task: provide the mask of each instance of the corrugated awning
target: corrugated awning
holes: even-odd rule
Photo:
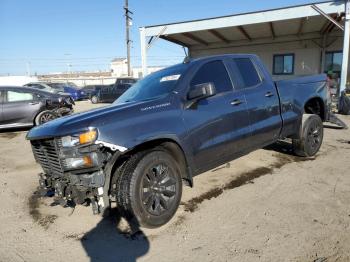
[[[327,34],[333,31],[339,30],[333,23],[313,9],[311,4],[263,11],[207,19],[145,27],[145,36],[151,37],[155,36],[186,47],[197,46],[206,46],[217,43],[224,43],[229,44],[238,41],[251,41],[256,39],[269,38],[276,38],[291,35],[302,35],[310,33],[314,33]],[[331,16],[332,18],[341,23],[344,16],[345,5],[343,1],[333,1],[331,2],[316,3],[315,5]]]

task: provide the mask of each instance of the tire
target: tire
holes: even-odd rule
[[[35,121],[34,121],[36,126],[40,125],[55,119],[58,117],[54,112],[47,110],[41,112],[35,117]]]
[[[182,191],[182,180],[179,166],[170,154],[160,149],[140,152],[132,156],[116,170],[112,178],[112,195],[114,193],[116,197],[117,205],[123,216],[129,221],[133,219],[141,226],[148,228],[153,228],[161,226],[167,223],[173,217],[177,210],[181,199]]]
[[[297,156],[308,157],[314,156],[319,150],[322,144],[323,138],[323,124],[321,119],[318,115],[310,114],[304,114],[303,116],[301,128],[301,135],[300,139],[293,139],[293,148],[294,152]]]
[[[94,95],[94,96],[91,97],[91,101],[93,104],[97,104],[99,101],[98,97]]]

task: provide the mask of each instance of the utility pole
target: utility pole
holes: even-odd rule
[[[133,14],[128,8],[128,0],[125,0],[125,7],[124,5],[126,24],[126,36],[127,54],[127,62],[128,72],[128,76],[131,76],[131,68],[130,55],[130,51],[131,43],[129,29],[130,31],[130,27],[132,24],[132,18],[129,16]]]
[[[31,72],[30,67],[31,67],[31,63],[27,61],[26,63],[27,75],[27,76],[31,76]]]

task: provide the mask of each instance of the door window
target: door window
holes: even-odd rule
[[[210,82],[214,84],[216,89],[216,93],[221,93],[234,90],[233,89],[233,87],[225,66],[222,61],[213,61],[205,64],[199,69],[193,78],[190,84],[191,88],[192,87],[199,84],[208,83]]]
[[[261,79],[259,74],[257,71],[255,66],[251,60],[252,59],[246,58],[235,58],[234,60],[236,64],[237,68],[238,71],[241,76],[245,88],[255,86],[261,83]]]
[[[7,94],[7,102],[11,102],[28,101],[32,101],[33,99],[33,95],[32,93],[18,92],[12,91],[8,91]]]

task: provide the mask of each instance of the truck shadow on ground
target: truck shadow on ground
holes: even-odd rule
[[[122,217],[116,208],[110,211],[108,215],[105,215],[103,219],[99,222],[95,228],[85,234],[80,240],[83,247],[92,262],[103,261],[107,262],[112,261],[134,262],[139,258],[143,256],[148,252],[150,245],[149,241],[142,231],[137,221],[131,221],[124,218],[127,223],[129,229],[125,230],[120,229],[120,224],[123,220]]]
[[[11,129],[1,129],[0,132],[0,137],[3,138],[11,139],[14,138],[22,133],[23,133],[30,130],[30,128],[13,128]]]
[[[280,140],[282,141],[277,141],[276,143],[269,145],[263,148],[264,150],[273,151],[284,154],[292,156],[296,156],[295,155],[293,151],[293,146],[291,142],[284,141]]]

